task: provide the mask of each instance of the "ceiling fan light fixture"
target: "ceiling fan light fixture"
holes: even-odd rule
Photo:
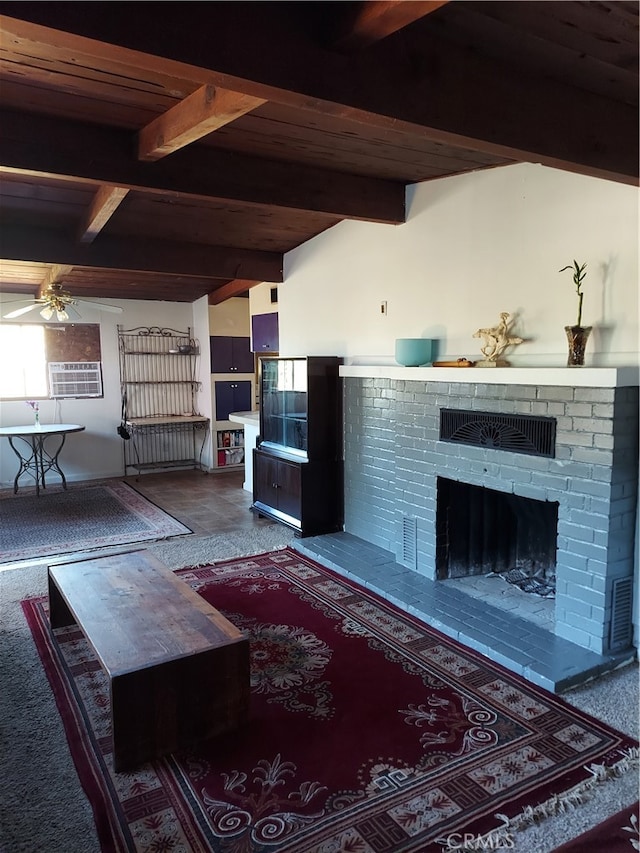
[[[93,310],[106,311],[119,314],[123,311],[122,307],[109,305],[97,302],[84,302],[75,300],[69,291],[63,289],[61,284],[55,282],[45,289],[40,296],[36,297],[33,303],[11,311],[3,316],[3,319],[14,319],[32,310],[39,309],[39,314],[45,321],[52,320],[55,316],[59,322],[71,320],[81,320],[82,316],[75,306],[82,304]]]

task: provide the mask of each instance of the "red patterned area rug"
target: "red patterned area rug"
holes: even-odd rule
[[[22,604],[60,709],[79,776],[92,806],[103,850],[206,853],[386,853],[440,851],[463,834],[479,837],[505,826],[504,821],[592,780],[591,765],[613,771],[627,762],[637,743],[460,645],[370,593],[289,549],[177,573],[251,638],[252,693],[250,723],[238,733],[203,744],[200,748],[153,761],[128,774],[112,772],[108,688],[95,656],[77,628],[49,630],[46,598],[28,599]]]
[[[606,851],[606,853],[630,853],[640,850],[640,840],[639,823],[640,803],[636,802],[635,804],[619,812],[587,832],[555,849],[554,853],[586,853],[586,851]]]

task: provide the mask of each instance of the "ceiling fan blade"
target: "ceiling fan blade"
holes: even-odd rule
[[[74,303],[77,305],[84,306],[98,310],[110,312],[115,313],[121,313],[124,311],[121,307],[104,304],[102,303],[85,300],[74,299]]]
[[[15,318],[24,314],[41,306],[37,303],[33,303],[27,306],[15,310],[3,315],[3,319],[10,319]]]

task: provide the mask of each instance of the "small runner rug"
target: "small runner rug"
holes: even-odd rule
[[[11,495],[0,499],[0,563],[33,559],[116,545],[155,540],[171,536],[192,533],[190,529],[163,511],[125,483],[115,481],[104,485],[40,493],[39,497],[32,495]]]
[[[95,655],[76,626],[49,631],[46,598],[25,599],[23,606],[60,711],[79,776],[92,805],[103,851],[186,851],[200,853],[375,853],[440,851],[463,834],[483,835],[509,827],[506,821],[538,807],[549,812],[549,803],[593,784],[594,767],[606,775],[620,772],[637,757],[637,743],[450,639],[351,582],[289,549],[176,573],[251,638],[251,702],[250,723],[236,733],[148,763],[131,773],[112,772],[108,687]]]

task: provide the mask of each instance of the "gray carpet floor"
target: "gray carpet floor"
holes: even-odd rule
[[[66,743],[62,723],[20,606],[21,599],[46,593],[46,565],[0,570],[0,853],[100,853],[90,807],[82,791]],[[549,853],[566,840],[572,839],[638,798],[638,775],[636,767],[620,776],[597,784],[585,794],[583,804],[512,835],[508,849],[530,853]],[[286,546],[291,540],[290,532],[279,526],[246,535],[189,536],[151,546],[151,550],[172,569],[264,552]],[[639,677],[636,663],[564,695],[568,702],[638,739]]]

